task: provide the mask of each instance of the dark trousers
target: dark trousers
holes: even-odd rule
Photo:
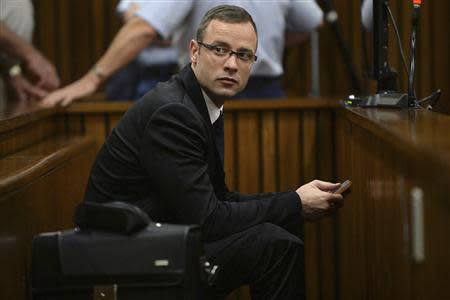
[[[290,231],[270,223],[265,223],[249,228],[242,232],[234,234],[226,238],[205,245],[205,253],[208,260],[220,268],[214,284],[208,291],[208,299],[222,299],[234,289],[244,284],[249,284],[253,300],[272,299],[281,299],[285,300],[296,299],[305,299],[304,268],[304,248],[302,240],[292,233],[298,229]]]

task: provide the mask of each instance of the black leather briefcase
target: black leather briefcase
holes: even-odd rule
[[[200,231],[198,227],[178,225],[152,223],[135,233],[127,235],[114,232],[83,230],[78,229],[59,232],[47,233],[36,236],[33,241],[32,256],[32,292],[34,300],[97,299],[141,300],[146,299],[203,299],[201,277],[201,260],[202,252]]]

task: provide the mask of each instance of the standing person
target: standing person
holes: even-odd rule
[[[285,95],[280,79],[283,74],[282,59],[285,42],[285,33],[307,36],[310,32],[322,24],[323,13],[314,0],[261,1],[257,0],[233,1],[212,1],[190,0],[177,1],[169,0],[165,1],[140,1],[141,9],[135,13],[134,17],[122,27],[106,52],[89,72],[80,79],[45,98],[45,104],[50,106],[57,104],[67,105],[76,99],[89,95],[96,91],[102,83],[114,73],[138,55],[141,51],[160,37],[165,39],[172,37],[173,45],[178,49],[179,66],[184,66],[189,60],[189,55],[186,50],[186,45],[195,35],[195,31],[204,13],[213,6],[223,3],[233,4],[243,7],[253,15],[256,23],[261,29],[261,35],[259,41],[259,59],[255,64],[246,90],[238,95],[244,98],[279,98]]]
[[[32,36],[34,25],[33,7],[31,1],[27,0],[0,0],[0,67],[1,71],[0,86],[0,110],[2,110],[7,98],[5,84],[9,88],[12,93],[11,97],[23,101],[33,99],[41,99],[50,91],[59,86],[59,78],[54,67],[31,43]],[[22,66],[35,77],[34,80],[26,78],[22,73]]]
[[[229,292],[243,284],[250,284],[252,299],[304,299],[304,249],[302,240],[293,234],[303,221],[319,219],[332,213],[342,204],[342,196],[328,192],[340,185],[316,180],[302,186],[295,191],[254,195],[246,195],[229,191],[225,184],[223,165],[223,122],[222,109],[224,101],[244,89],[255,61],[258,37],[256,27],[251,16],[242,7],[222,5],[213,8],[207,12],[201,21],[195,38],[189,42],[190,63],[166,83],[161,83],[137,102],[122,118],[101,149],[92,168],[84,200],[90,202],[124,201],[140,207],[155,221],[182,224],[198,224],[201,228],[207,260],[221,268],[213,286],[208,289],[208,299],[216,299],[226,296]]]
[[[105,88],[106,98],[111,101],[132,100],[136,100],[140,98],[147,92],[156,86],[157,83],[167,81],[178,70],[178,61],[176,49],[170,46],[170,40],[157,40],[150,46],[146,48],[132,61],[108,79]],[[117,12],[124,23],[132,19],[141,8],[141,2],[134,0],[121,0],[117,7]]]

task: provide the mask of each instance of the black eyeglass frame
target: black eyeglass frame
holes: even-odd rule
[[[197,42],[198,44],[213,52],[216,55],[220,57],[224,57],[228,54],[230,57],[234,54],[237,58],[244,62],[250,62],[252,63],[257,61],[257,57],[256,55],[252,53],[244,52],[234,51],[225,47],[208,44],[198,41]],[[218,48],[228,51],[224,53],[223,54],[223,55],[214,51],[214,50]],[[248,60],[243,57],[248,56],[250,56]],[[240,56],[240,55],[244,55],[245,56]]]

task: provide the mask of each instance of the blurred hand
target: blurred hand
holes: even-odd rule
[[[57,90],[51,93],[46,97],[42,100],[41,105],[45,107],[51,107],[57,105],[66,106],[78,99],[84,97],[91,95],[96,91],[99,84],[99,79],[95,77],[95,75],[90,72],[84,76],[80,79],[72,83],[63,88]]]
[[[307,220],[317,220],[330,215],[334,213],[337,209],[343,205],[343,197],[339,194],[333,194],[332,191],[339,187],[340,183],[331,183],[318,180],[315,180],[302,186],[296,190],[297,194],[301,197],[303,217]]]
[[[50,91],[58,88],[60,84],[60,80],[58,76],[55,68],[52,63],[47,60],[39,51],[35,50],[36,51],[30,51],[28,55],[25,60],[24,65],[26,69],[36,76],[37,80],[36,86],[44,89]]]
[[[5,77],[8,87],[14,95],[15,100],[25,101],[32,100],[39,100],[43,98],[48,94],[45,90],[31,84],[26,78],[20,74],[18,75]]]

